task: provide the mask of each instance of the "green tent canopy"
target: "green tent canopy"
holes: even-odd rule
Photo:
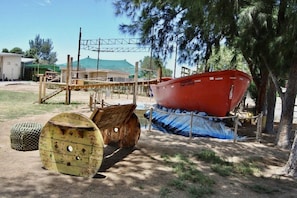
[[[98,59],[95,59],[88,57],[87,58],[81,59],[79,63],[80,67],[80,69],[95,70],[108,70],[119,71],[127,73],[130,75],[134,75],[135,71],[135,67],[131,64],[125,60],[104,60],[100,59],[98,65]],[[73,68],[76,68],[77,64],[77,61],[73,61],[72,66],[73,64]],[[65,67],[67,66],[66,62],[65,64],[58,65],[61,67]]]

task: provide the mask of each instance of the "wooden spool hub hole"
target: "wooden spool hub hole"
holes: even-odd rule
[[[73,148],[70,144],[68,147],[67,145],[67,151],[69,152],[73,152],[74,149]],[[76,156],[75,158],[76,160],[80,160],[81,159],[80,156]],[[83,148],[83,150],[84,150],[84,149]]]
[[[67,151],[69,152],[73,152],[73,148],[70,144],[68,147],[67,145]]]

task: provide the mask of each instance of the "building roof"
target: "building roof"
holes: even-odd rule
[[[35,61],[35,59],[31,58],[23,58],[22,56],[21,61],[23,63],[31,63]]]
[[[1,51],[0,56],[12,56],[21,57],[24,55],[20,54],[12,53],[6,53],[2,52]]]
[[[99,62],[98,66],[98,70],[110,70],[124,72],[129,74],[130,75],[134,75],[135,71],[135,67],[131,64],[125,60],[104,60],[100,59]],[[97,70],[97,59],[92,59],[94,58],[86,57],[88,58],[80,59],[80,67],[81,69],[92,70]],[[77,61],[73,61],[73,68],[76,68],[77,64]],[[66,67],[67,64],[61,64],[60,67]]]
[[[26,67],[27,68],[39,69],[44,70],[52,71],[61,72],[60,67],[55,65],[48,65],[32,64],[27,64]]]

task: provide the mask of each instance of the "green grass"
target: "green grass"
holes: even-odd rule
[[[214,187],[215,181],[211,178],[199,170],[197,164],[193,161],[202,161],[208,164],[212,171],[223,177],[227,177],[231,175],[234,177],[252,176],[259,168],[256,161],[249,158],[242,161],[238,163],[229,162],[218,156],[216,154],[214,151],[208,149],[204,149],[192,155],[187,155],[177,154],[173,156],[168,155],[164,154],[161,156],[164,161],[166,165],[170,166],[177,177],[168,182],[167,186],[161,189],[160,193],[161,197],[170,197],[170,193],[172,193],[172,189],[180,191],[187,193],[187,197],[207,197],[210,195],[215,193]],[[268,194],[279,193],[280,191],[279,189],[261,184],[255,183],[251,185],[246,185],[246,187],[255,192],[259,194]]]
[[[177,154],[173,156],[163,155],[161,156],[166,164],[170,166],[177,177],[174,179],[168,182],[168,187],[170,187],[165,196],[169,196],[170,192],[170,188],[172,188],[176,190],[183,191],[188,194],[189,197],[205,197],[209,195],[214,193],[213,186],[216,182],[207,176],[197,169],[197,165],[190,160],[189,157],[181,154]],[[160,194],[164,193],[164,189],[168,189],[167,187],[162,189]]]
[[[228,162],[227,162],[219,157],[220,156],[217,156],[215,152],[211,150],[206,149],[202,149],[199,153],[194,154],[194,155],[197,159],[208,163],[215,164],[223,164],[221,165],[226,164],[227,166]]]
[[[248,184],[248,188],[249,188],[253,191],[260,194],[272,194],[278,192],[280,192],[280,190],[275,188],[265,186],[263,185],[256,184],[249,186]]]
[[[171,190],[167,187],[163,187],[160,191],[160,197],[163,198],[169,198],[170,196]]]
[[[220,176],[224,177],[232,175],[233,171],[233,167],[228,165],[227,165],[214,164],[210,166],[212,170],[213,171],[220,175]]]
[[[225,160],[216,155],[215,151],[205,149],[203,150],[202,150],[198,153],[194,154],[197,160],[200,160],[210,164],[211,169],[218,174],[223,177],[232,175],[241,175],[245,176],[249,175],[253,175],[256,170],[258,169],[256,165],[250,160],[246,160],[239,163],[232,163]]]
[[[76,107],[78,105],[76,104],[66,105],[54,103],[55,104],[39,104],[35,102],[38,100],[38,95],[33,93],[23,92],[19,92],[0,90],[0,122],[2,122],[6,120],[15,119],[26,116],[31,115],[38,115],[43,114],[47,112],[51,112],[57,109],[64,111],[70,110]]]

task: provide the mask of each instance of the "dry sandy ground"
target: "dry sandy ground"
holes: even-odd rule
[[[10,129],[15,123],[31,121],[44,124],[52,117],[58,114],[59,110],[41,115],[23,117],[19,119],[0,122],[0,197],[119,197],[161,197],[163,190],[168,189],[167,197],[190,197],[188,193],[181,190],[177,190],[167,184],[177,178],[171,167],[165,162],[162,156],[179,154],[190,155],[204,149],[211,149],[228,161],[235,162],[245,159],[254,159],[261,169],[253,176],[242,176],[238,175],[223,177],[212,171],[207,163],[199,161],[195,161],[198,169],[215,180],[214,189],[215,193],[206,197],[296,197],[297,191],[296,182],[290,178],[282,177],[275,175],[286,162],[289,152],[280,150],[269,144],[268,140],[258,143],[253,140],[235,143],[221,140],[205,138],[195,138],[191,140],[186,137],[161,133],[157,131],[150,132],[143,128],[139,142],[134,149],[124,149],[120,150],[109,147],[105,147],[105,158],[97,175],[93,178],[84,178],[56,173],[44,169],[39,156],[39,151],[28,151],[24,152],[11,149],[10,144]],[[38,92],[38,84],[0,86],[0,89]],[[270,193],[257,193],[248,187],[256,185],[272,189]],[[90,95],[84,91],[73,93],[72,99],[79,98],[88,101]],[[89,116],[91,112],[86,103],[73,110]],[[109,103],[120,103],[129,100],[124,98],[106,99]],[[149,98],[138,98],[140,102],[147,104],[154,103]],[[56,100],[65,98],[64,94],[57,96]],[[250,136],[254,138],[254,131],[249,129]]]

